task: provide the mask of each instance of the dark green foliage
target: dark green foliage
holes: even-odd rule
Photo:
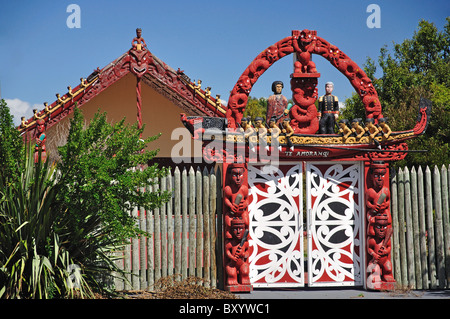
[[[388,118],[388,123],[392,130],[397,131],[413,129],[418,113],[418,105],[421,97],[430,99],[433,103],[430,123],[424,135],[407,142],[410,149],[428,150],[428,153],[411,153],[402,161],[394,163],[397,165],[441,165],[450,163],[450,22],[449,17],[443,31],[439,31],[435,25],[427,21],[421,20],[411,39],[406,39],[400,44],[394,43],[391,52],[386,46],[381,48],[378,63],[383,73],[379,79],[375,79],[376,67],[374,60],[368,58],[365,67],[365,71],[372,80],[378,93],[383,110],[383,115]],[[363,117],[361,111],[363,107],[358,95],[354,95],[345,101],[346,107],[343,113],[343,117],[348,118]]]
[[[105,114],[97,114],[85,129],[84,118],[77,108],[72,120],[67,144],[59,149],[61,161],[57,163],[34,163],[34,148],[32,144],[28,144],[26,156],[9,160],[12,168],[20,167],[17,175],[0,174],[0,298],[92,298],[95,292],[112,292],[105,278],[111,278],[111,274],[124,275],[114,262],[116,252],[123,250],[123,243],[131,237],[142,235],[142,231],[135,226],[136,220],[129,212],[134,207],[153,209],[170,198],[170,193],[144,192],[144,188],[155,178],[163,176],[166,171],[155,166],[144,166],[157,152],[147,151],[145,145],[158,137],[152,137],[142,141],[140,137],[143,131],[135,126],[126,126],[123,121],[108,125]],[[19,154],[24,148],[23,144],[8,144],[11,154]]]

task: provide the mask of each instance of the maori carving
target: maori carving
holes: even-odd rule
[[[291,87],[293,94],[293,98],[294,104],[290,110],[290,115],[291,119],[290,124],[295,134],[312,134],[316,133],[319,127],[319,121],[317,117],[318,113],[315,104],[318,95],[317,88],[317,77],[295,77],[296,72],[294,70],[294,74],[291,80]]]
[[[46,140],[45,125],[45,121],[41,119],[36,120],[37,125],[36,128],[35,145],[34,162],[37,163],[39,162],[39,155],[43,163],[47,160],[46,145],[45,146]]]
[[[233,88],[228,101],[228,107],[226,115],[229,128],[236,128],[242,117],[251,89],[260,76],[274,63],[285,56],[295,52],[298,60],[301,73],[317,73],[315,65],[311,60],[311,54],[315,54],[320,55],[328,61],[343,74],[347,77],[364,104],[367,118],[374,118],[376,124],[382,116],[382,110],[377,93],[371,81],[362,69],[337,47],[331,44],[322,38],[317,36],[317,32],[305,29],[304,31],[293,30],[291,36],[285,38],[270,46],[256,57],[242,74]],[[311,117],[311,112],[306,114]]]
[[[373,162],[370,166],[368,171],[366,187],[367,235],[367,252],[369,261],[367,268],[368,277],[367,280],[367,287],[374,290],[387,289],[392,289],[395,282],[392,274],[391,251],[392,220],[389,207],[390,203],[390,195],[389,184],[385,177],[387,172],[386,165],[384,162]]]
[[[272,84],[272,91],[274,94],[270,96],[267,100],[266,124],[268,124],[271,119],[274,118],[276,123],[278,123],[286,117],[287,113],[288,101],[286,97],[282,94],[282,90],[284,87],[283,81],[274,81]]]
[[[248,241],[249,217],[248,212],[248,194],[249,196],[247,177],[247,164],[241,163],[232,163],[230,164],[224,164],[225,168],[225,183],[223,192],[224,194],[224,221],[225,245],[224,243],[225,252],[226,288],[230,291],[251,291],[252,287],[249,280],[248,249],[249,246]]]

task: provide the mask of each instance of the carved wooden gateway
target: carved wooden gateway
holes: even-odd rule
[[[226,118],[190,117],[182,116],[182,121],[196,139],[202,140],[204,160],[221,163],[224,174],[224,260],[225,286],[232,291],[251,291],[254,287],[331,286],[342,285],[363,286],[369,289],[393,289],[395,281],[392,274],[390,235],[392,231],[388,162],[403,159],[409,150],[405,141],[424,133],[429,119],[432,104],[427,100],[420,101],[417,125],[409,131],[393,132],[385,122],[376,90],[363,70],[338,48],[317,35],[316,31],[305,30],[301,31],[294,30],[291,35],[270,46],[256,57],[241,75],[231,92],[226,111]],[[277,104],[271,109],[272,119],[247,119],[243,115],[251,89],[260,76],[275,62],[290,54],[295,54],[294,70],[291,75],[292,105],[279,112],[279,106],[287,104],[281,99],[270,98]],[[331,93],[333,83],[327,83],[327,96],[318,97],[317,86],[320,75],[311,59],[312,54],[320,55],[346,76],[362,100],[366,116],[365,122],[357,119],[334,122],[339,112],[336,98]],[[339,128],[337,134],[322,129],[326,119]]]

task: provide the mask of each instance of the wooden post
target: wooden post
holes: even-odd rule
[[[195,177],[195,172],[192,166],[189,171],[189,183],[190,187],[189,206],[189,276],[195,276],[195,264],[196,260],[195,251],[196,246],[195,233],[196,229],[195,208],[195,193],[196,188],[195,186],[196,182]]]
[[[210,241],[210,208],[209,210],[210,191],[209,178],[207,168],[206,170],[206,166],[203,171],[203,200],[202,204],[203,208],[203,254],[204,266],[203,277],[205,280],[204,285],[209,288],[210,286]]]
[[[188,185],[187,171],[185,167],[182,172],[181,181],[181,204],[182,212],[181,247],[181,275],[182,280],[187,278],[188,272],[187,274],[188,268],[188,257],[189,259],[188,250],[188,234],[189,230],[188,219],[188,189],[187,185]]]
[[[155,274],[154,269],[154,218],[153,211],[149,210],[146,215],[146,230],[149,235],[147,238],[147,283],[148,289],[153,290],[154,288],[154,278]],[[149,186],[148,184],[147,191],[152,192],[153,188],[150,184]]]
[[[216,220],[217,224],[216,241],[216,251],[218,252],[216,256],[217,274],[218,281],[217,288],[224,289],[224,274],[223,270],[224,266],[223,259],[223,250],[224,252],[223,243],[223,205],[222,207],[223,194],[222,167],[221,165],[217,167],[216,172],[217,197],[217,216]]]
[[[147,241],[145,236],[141,235],[139,238],[139,266],[140,272],[139,270],[140,284],[140,289],[144,289],[147,288],[146,261],[146,243]],[[146,223],[145,210],[142,206],[139,209],[139,228],[142,230],[146,230]],[[139,191],[141,192],[141,193],[146,191],[144,187],[141,187]]]
[[[422,272],[421,275],[422,281],[422,285],[423,289],[429,289],[428,264],[427,260],[426,227],[426,220],[425,201],[424,182],[424,178],[422,169],[419,165],[417,177],[418,185],[418,203],[419,229],[420,253],[421,268]]]
[[[408,285],[407,259],[406,245],[405,234],[405,200],[404,202],[405,194],[405,186],[403,176],[403,172],[401,168],[399,168],[398,177],[398,199],[399,199],[398,203],[399,211],[398,209],[399,229],[400,255],[401,269],[401,285]]]
[[[443,229],[444,235],[444,250],[445,268],[447,284],[446,288],[450,288],[450,233],[449,200],[449,195],[448,172],[445,166],[442,164],[441,170],[442,204],[443,223],[444,227]]]
[[[181,248],[182,240],[181,223],[182,225],[181,214],[181,203],[185,195],[181,191],[181,180],[180,171],[177,166],[174,171],[174,265],[175,269],[174,270],[175,275],[182,275],[182,268],[183,258]],[[178,280],[183,279],[176,276],[175,279]],[[184,175],[186,174],[186,170],[184,169]],[[185,207],[182,208],[185,209]]]
[[[202,271],[203,261],[202,255],[203,247],[203,237],[202,239],[203,231],[203,225],[202,202],[203,197],[202,180],[202,176],[199,166],[196,172],[196,221],[197,225],[196,232],[196,275],[199,279],[203,277]]]
[[[395,172],[391,182],[391,205],[392,227],[393,231],[392,238],[392,257],[394,277],[398,285],[402,285],[401,276],[400,249],[399,236],[400,229],[399,225],[398,212],[398,203],[399,199],[397,191],[397,185],[398,187],[397,178],[398,178]]]
[[[155,208],[154,211],[154,274],[155,272],[154,280],[156,284],[161,277],[161,229],[160,212],[160,208]],[[159,189],[158,178],[155,178],[153,186],[153,190],[157,193]]]
[[[172,173],[169,167],[169,174],[165,177],[166,183],[167,191],[171,192],[172,196],[166,205],[167,225],[167,257],[168,261],[167,266],[167,275],[171,277],[174,273],[174,258],[175,260],[174,251],[174,229],[173,206],[173,200],[172,202],[174,188],[173,190]]]
[[[406,232],[406,248],[407,252],[408,286],[414,290],[416,286],[415,281],[414,257],[413,228],[412,220],[411,203],[411,190],[409,169],[406,167],[404,168],[405,202],[405,210]]]
[[[419,231],[420,225],[419,226],[418,205],[418,201],[417,194],[418,196],[417,185],[417,174],[415,168],[413,167],[410,174],[411,196],[411,203],[412,221],[413,231],[414,253],[414,258],[415,280],[416,280],[415,285],[416,289],[422,289],[422,284],[420,254],[420,247],[419,243],[420,243]]]
[[[425,176],[426,208],[427,223],[428,241],[428,256],[430,271],[429,275],[430,279],[430,283],[431,289],[436,289],[436,278],[435,239],[434,225],[433,216],[433,196],[432,191],[431,172],[428,165],[425,170]]]
[[[435,198],[434,196],[435,204],[435,220],[436,242],[436,255],[437,259],[438,283],[439,288],[442,289],[445,287],[445,270],[444,249],[444,245],[442,217],[441,187],[441,184],[439,170],[437,166],[435,166],[433,180],[434,178],[434,186]]]
[[[216,260],[215,248],[216,238],[216,222],[217,202],[216,197],[217,199],[217,191],[216,178],[214,168],[212,168],[210,174],[210,191],[211,189],[210,198],[210,247],[211,255],[210,259],[211,267],[211,287],[216,289],[217,285],[217,281]]]

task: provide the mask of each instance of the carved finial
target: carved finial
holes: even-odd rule
[[[80,85],[83,89],[84,88],[87,86],[86,81],[86,79],[82,78],[80,78]]]
[[[195,84],[195,80],[194,83],[194,88],[195,90],[199,90],[201,87],[202,81],[200,80],[198,80],[196,86]]]
[[[211,94],[211,87],[207,87],[205,93],[205,99],[208,99]]]
[[[33,113],[35,114],[33,116],[36,120],[38,117],[38,110],[37,109],[33,109]]]
[[[72,89],[70,85],[66,88],[68,89],[68,93],[70,97],[73,97],[74,94],[72,93]]]
[[[24,116],[22,116],[21,119],[21,127],[25,127],[26,125],[26,121]]]
[[[136,37],[133,38],[132,43],[132,49],[138,51],[146,50],[147,47],[144,38],[143,39],[141,35],[142,35],[142,30],[141,28],[137,28],[136,31]]]
[[[221,103],[220,96],[218,93],[216,96],[216,107],[218,107],[222,105]]]
[[[61,98],[59,93],[56,94],[57,100],[58,103],[62,103],[63,102]]]
[[[44,102],[45,112],[49,112],[49,109],[48,102]]]

